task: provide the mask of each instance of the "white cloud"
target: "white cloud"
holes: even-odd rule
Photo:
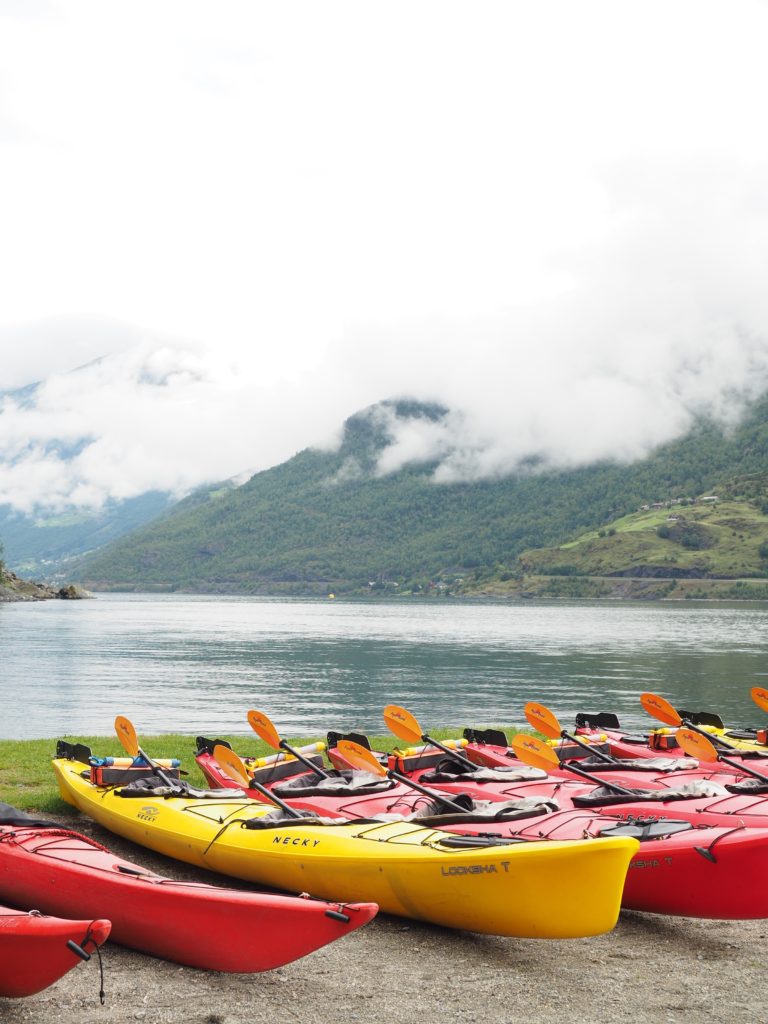
[[[6,400],[0,414],[0,496],[22,507],[127,496],[155,486],[182,492],[195,484],[274,464],[310,443],[332,443],[343,417],[379,399],[402,394],[444,402],[453,413],[441,426],[391,423],[393,445],[382,458],[382,473],[412,459],[439,458],[441,479],[507,472],[531,454],[564,467],[603,457],[629,459],[685,429],[700,408],[726,418],[766,384],[767,299],[762,280],[768,239],[768,139],[761,130],[768,72],[762,53],[768,10],[757,2],[552,0],[535,3],[392,2],[384,7],[345,2],[256,5],[236,0],[219,9],[202,2],[52,3],[0,5],[0,276],[0,390],[45,380],[32,406]],[[51,443],[57,439],[79,446],[68,460]]]

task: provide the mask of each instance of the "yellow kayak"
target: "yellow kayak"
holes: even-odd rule
[[[386,912],[471,931],[528,938],[569,938],[601,934],[613,928],[618,916],[627,868],[639,844],[631,838],[601,838],[588,840],[496,843],[486,838],[459,836],[405,821],[327,824],[291,819],[276,825],[264,819],[271,809],[234,791],[229,798],[159,797],[149,793],[127,799],[116,788],[99,788],[81,776],[82,765],[61,758],[52,761],[62,798],[106,828],[134,842],[189,863],[260,884],[340,901],[375,901]]]

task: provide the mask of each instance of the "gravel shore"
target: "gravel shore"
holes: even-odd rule
[[[450,1019],[505,1024],[530,1021],[539,1024],[592,1024],[596,1021],[700,1024],[709,1017],[735,1024],[765,1020],[765,940],[768,935],[767,921],[716,922],[625,912],[612,934],[587,939],[564,941],[517,940],[458,932],[384,915],[353,934],[283,968],[258,975],[226,975],[184,968],[108,943],[104,949],[106,1005],[100,1007],[98,962],[79,966],[47,991],[23,1000],[0,1000],[0,1021],[48,1024],[57,1020],[109,1024],[144,1020],[148,1024],[224,1024],[296,1021],[306,1024],[368,1024],[372,1022],[443,1024]],[[237,884],[169,860],[121,840],[81,817],[60,819],[138,863],[176,876]]]

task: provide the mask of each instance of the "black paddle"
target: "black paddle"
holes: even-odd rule
[[[169,778],[162,770],[142,749],[139,745],[136,731],[131,721],[123,716],[117,716],[114,723],[115,730],[118,738],[125,751],[134,759],[138,756],[141,756],[153,772],[170,788],[177,788],[176,781]]]
[[[604,762],[613,764],[617,763],[618,759],[599,750],[562,728],[556,716],[545,706],[534,702],[530,702],[525,705],[524,712],[529,723],[545,735],[552,739],[567,739]]]
[[[404,784],[426,796],[439,802],[453,811],[463,814],[468,813],[466,808],[452,801],[441,793],[427,788],[409,778],[383,766],[370,751],[351,741],[340,739],[338,743],[338,750],[348,761],[360,770],[368,771]]]
[[[416,719],[407,709],[394,705],[387,705],[383,712],[385,723],[393,734],[404,741],[410,743],[422,742],[427,743],[441,750],[453,759],[475,770],[479,768],[477,764],[423,732],[420,725]]]
[[[708,737],[688,728],[681,728],[677,734],[678,741],[685,752],[701,761],[714,762],[720,762],[730,766],[747,775],[759,780],[764,783],[768,783],[768,777],[754,770],[723,755],[714,745]]]
[[[283,750],[289,753],[320,778],[331,778],[329,774],[280,737],[271,719],[264,713],[253,709],[248,711],[247,718],[251,727],[263,741],[276,750]]]
[[[659,695],[651,693],[643,693],[640,697],[641,706],[653,717],[669,726],[678,727],[682,726],[700,734],[716,744],[730,750],[738,750],[735,744],[730,743],[721,737],[710,734],[694,723],[681,717],[678,711],[665,699]]]
[[[519,734],[512,739],[513,750],[519,759],[535,767],[548,771],[554,767],[563,769],[585,779],[595,786],[597,781],[591,774],[567,762],[561,762],[556,752],[544,742],[534,737],[523,734]],[[600,779],[600,785],[621,795],[636,796],[632,791],[613,783]]]
[[[252,788],[257,790],[270,802],[278,806],[290,817],[298,819],[304,817],[299,811],[287,804],[265,787],[248,776],[245,764],[236,753],[229,748],[218,744],[214,749],[214,756],[224,772],[234,781],[245,789]]]

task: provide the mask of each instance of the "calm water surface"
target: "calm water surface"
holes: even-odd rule
[[[691,710],[718,710],[730,724],[766,723],[766,716],[750,700],[750,687],[768,684],[768,606],[755,604],[529,603],[520,604],[418,603],[365,603],[164,595],[101,595],[94,601],[0,605],[0,738],[51,737],[66,734],[110,734],[115,713],[127,714],[143,734],[172,731],[249,734],[244,712],[252,706],[266,711],[286,736],[322,732],[331,727],[385,732],[380,710],[388,702],[403,704],[416,714],[424,728],[490,723],[511,727],[524,724],[522,706],[529,698],[543,701],[569,726],[577,710],[614,710],[628,728],[646,727],[651,723],[638,704],[638,693],[650,689]]]

